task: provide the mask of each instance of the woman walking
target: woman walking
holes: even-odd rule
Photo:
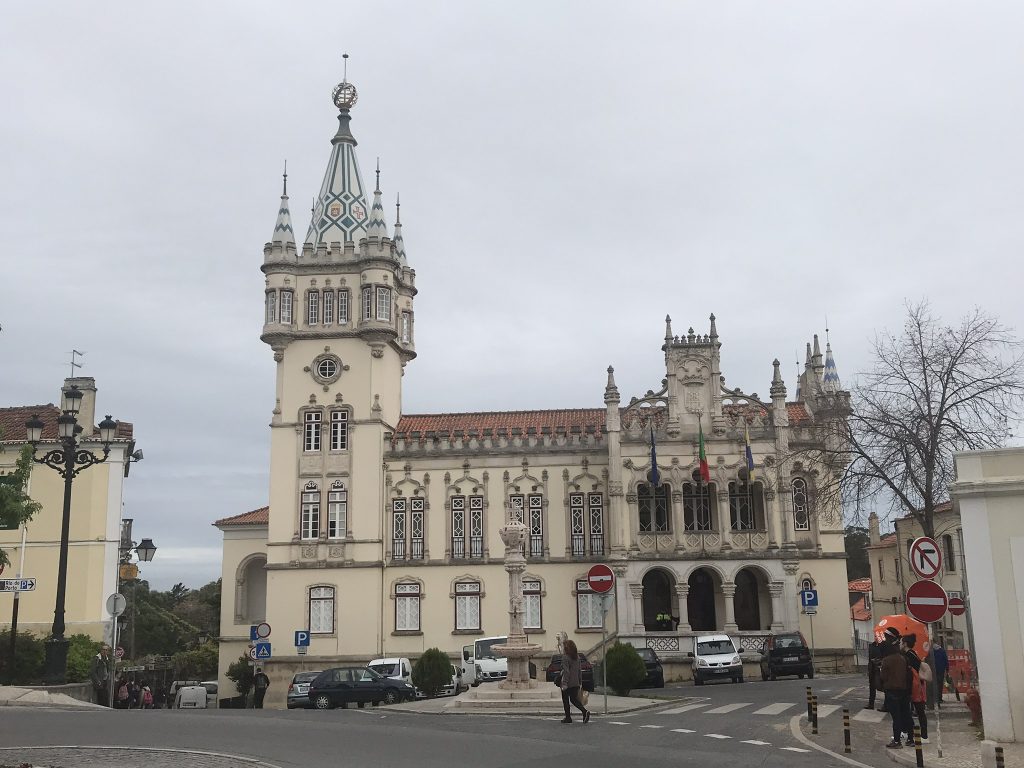
[[[581,688],[581,663],[576,644],[570,640],[565,640],[563,645],[562,664],[559,683],[565,716],[561,723],[572,723],[570,701],[583,714],[583,723],[589,722],[590,713],[581,702],[579,697]]]

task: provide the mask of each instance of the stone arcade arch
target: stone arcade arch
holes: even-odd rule
[[[736,624],[739,631],[757,631],[769,629],[773,620],[770,593],[767,576],[760,569],[752,567],[744,567],[737,572],[734,577],[735,592],[734,599],[734,612]]]
[[[673,616],[678,616],[678,611],[673,609],[673,605],[675,578],[671,572],[661,568],[653,568],[644,575],[642,580],[643,590],[642,606],[644,626],[647,631],[669,631],[674,629],[674,625],[670,620],[667,625],[656,619],[659,614]]]
[[[719,627],[716,595],[721,592],[721,579],[712,569],[703,567],[697,569],[690,574],[688,581],[689,588],[687,598],[687,606],[690,629],[696,632],[717,630]]]
[[[250,557],[239,564],[236,580],[235,604],[236,623],[258,623],[264,621],[266,617],[267,587],[266,556],[259,554]]]

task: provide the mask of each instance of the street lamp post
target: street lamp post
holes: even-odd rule
[[[99,425],[102,455],[97,455],[82,446],[78,436],[83,429],[76,421],[83,397],[82,393],[75,385],[63,390],[65,408],[57,420],[58,435],[61,447],[48,451],[41,457],[34,456],[45,424],[36,414],[26,424],[28,441],[33,446],[33,461],[50,466],[64,478],[63,508],[56,598],[51,636],[45,643],[44,683],[51,685],[65,684],[66,679],[67,657],[69,642],[65,637],[65,604],[72,490],[73,479],[84,469],[107,460],[116,435],[117,423],[108,415]]]

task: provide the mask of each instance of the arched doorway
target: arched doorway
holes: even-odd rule
[[[689,589],[687,600],[688,615],[690,626],[693,631],[709,631],[718,629],[715,599],[716,587],[716,580],[714,575],[709,569],[701,568],[693,572],[688,579]]]
[[[734,580],[735,586],[734,608],[737,627],[741,631],[759,631],[770,627],[770,599],[765,578],[762,573],[752,568],[744,568],[737,573]]]
[[[644,575],[642,582],[643,590],[642,604],[644,624],[646,631],[671,631],[675,626],[671,621],[667,623],[658,619],[659,615],[678,616],[677,612],[673,610],[672,604],[674,580],[671,574],[662,569],[653,569]]]
[[[244,566],[236,585],[236,619],[244,623],[257,623],[265,620],[266,616],[267,582],[266,559],[260,556],[251,558]]]

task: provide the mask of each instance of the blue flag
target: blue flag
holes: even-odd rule
[[[652,425],[650,435],[650,446],[651,466],[650,479],[654,488],[660,487],[660,476],[657,464],[656,449],[654,431]]]

